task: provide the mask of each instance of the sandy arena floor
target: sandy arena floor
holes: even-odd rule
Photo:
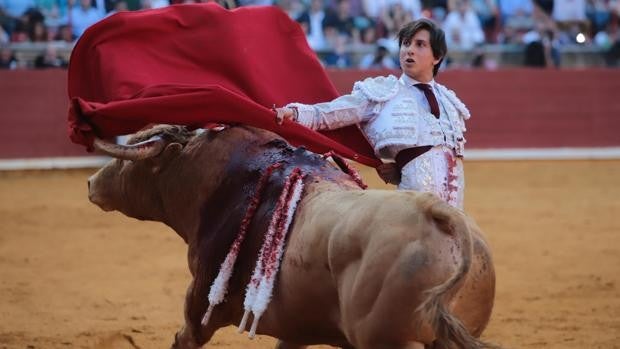
[[[184,292],[189,279],[183,241],[164,225],[133,220],[116,213],[104,213],[87,201],[86,179],[95,170],[75,171],[0,172],[0,349],[27,349],[42,348],[149,349],[168,348],[175,332],[181,324]],[[498,280],[495,311],[484,338],[509,348],[620,348],[620,161],[558,161],[554,162],[470,162],[466,164],[467,182],[466,209],[485,231],[493,250]],[[231,327],[218,332],[208,348],[272,348],[275,341],[267,336],[251,341]],[[364,176],[373,187],[381,186],[372,172],[364,170]]]

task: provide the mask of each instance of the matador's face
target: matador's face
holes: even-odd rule
[[[430,32],[425,29],[421,29],[414,34],[411,38],[403,41],[400,50],[399,58],[401,68],[407,76],[420,82],[428,82],[432,80],[434,66],[439,63],[441,57],[439,58],[434,57],[430,41]]]

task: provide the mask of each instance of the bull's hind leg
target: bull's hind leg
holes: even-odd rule
[[[438,283],[435,277],[436,272],[428,269],[431,259],[423,245],[419,242],[415,241],[407,244],[396,246],[389,245],[374,253],[372,261],[361,261],[357,268],[353,265],[342,273],[339,292],[342,296],[343,327],[348,339],[358,349],[424,349],[424,343],[431,343],[436,338],[428,322],[422,321],[414,310],[426,299],[424,290],[429,289]],[[364,285],[364,287],[353,287],[356,285]]]

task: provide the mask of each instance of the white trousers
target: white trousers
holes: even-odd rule
[[[456,156],[451,148],[442,145],[433,147],[430,150],[411,161],[403,167],[401,175],[401,181],[398,187],[401,190],[412,190],[433,193],[456,208],[463,209],[464,191],[464,173],[462,159]]]

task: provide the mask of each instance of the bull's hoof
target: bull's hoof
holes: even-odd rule
[[[285,342],[281,340],[279,340],[275,348],[276,349],[306,349],[307,347],[308,346],[303,346],[296,344]]]
[[[181,348],[178,343],[179,343],[179,333],[177,332],[174,337],[174,341],[170,348],[171,349],[179,349]]]

